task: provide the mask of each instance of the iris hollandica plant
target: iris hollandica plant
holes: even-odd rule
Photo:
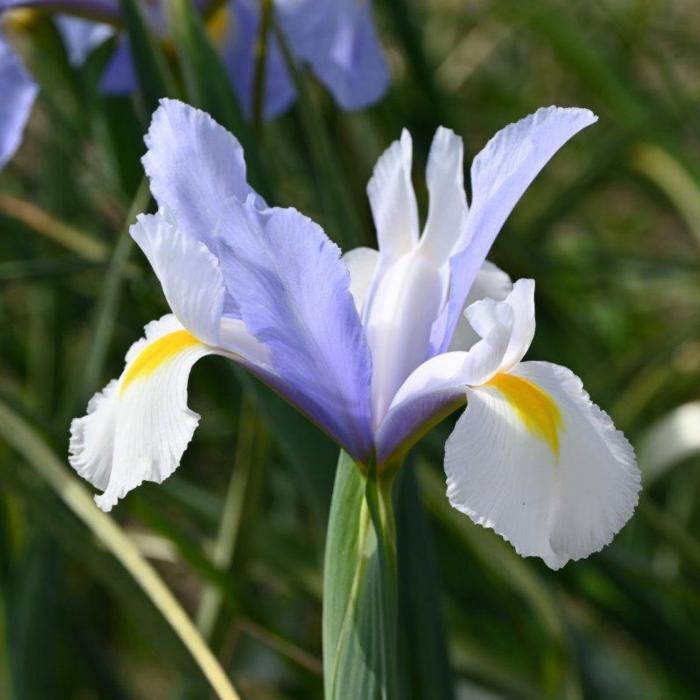
[[[270,206],[248,184],[243,150],[235,137],[204,113],[177,101],[164,100],[152,118],[143,162],[159,212],[141,216],[130,232],[156,272],[172,313],[150,323],[126,355],[125,370],[90,401],[87,415],[72,422],[69,463],[103,493],[95,499],[105,511],[145,480],[161,482],[176,470],[200,418],[187,407],[187,377],[196,360],[215,353],[240,364],[278,392],[336,441],[343,451],[337,479],[357,482],[364,498],[352,499],[341,483],[330,522],[329,544],[346,536],[358,547],[328,546],[326,561],[326,597],[325,657],[329,696],[366,684],[391,687],[396,565],[391,485],[410,447],[438,421],[467,404],[444,449],[449,497],[453,506],[507,538],[523,556],[539,556],[554,569],[606,546],[630,517],[637,502],[640,480],[631,446],[585,392],[579,379],[567,368],[544,362],[522,362],[535,333],[534,281],[522,280],[513,283],[485,258],[506,217],[537,173],[566,141],[596,119],[588,110],[549,107],[505,128],[488,143],[472,164],[472,203],[468,208],[462,180],[462,140],[446,128],[437,130],[428,162],[429,213],[421,235],[411,177],[412,142],[407,131],[380,157],[368,188],[380,249],[352,249],[344,256],[318,225],[295,209]],[[378,605],[385,607],[375,623],[387,650],[387,667],[361,674],[364,640],[354,638],[347,621],[353,606],[370,604],[360,591],[379,586]],[[351,581],[336,579],[347,570],[347,556],[352,558]],[[376,568],[367,567],[366,558],[376,557]],[[363,532],[359,543],[346,534]]]
[[[150,121],[142,163],[158,211],[139,215],[130,232],[156,274],[171,312],[147,324],[143,336],[128,349],[123,372],[90,400],[86,414],[71,422],[68,462],[99,491],[97,506],[107,512],[144,481],[162,482],[175,472],[201,418],[187,406],[188,377],[196,361],[218,354],[248,370],[326,433],[340,449],[325,550],[323,636],[326,698],[397,698],[400,684],[397,667],[397,555],[393,487],[411,449],[439,423],[456,411],[460,414],[443,450],[449,502],[474,522],[496,531],[524,557],[539,557],[553,570],[605,548],[630,518],[638,501],[640,478],[632,448],[605,412],[593,403],[572,370],[544,361],[523,361],[535,334],[535,282],[511,277],[486,259],[493,243],[514,206],[543,167],[566,142],[598,119],[588,109],[545,107],[498,132],[472,161],[470,203],[465,192],[463,142],[451,129],[437,128],[427,160],[428,213],[422,228],[412,181],[412,140],[408,130],[379,157],[367,188],[378,246],[341,251],[319,225],[296,209],[268,202],[249,182],[244,149],[237,138],[207,113],[176,99],[162,98]],[[245,114],[254,111],[256,59],[266,60],[263,113],[274,118],[290,106],[297,90],[291,73],[297,64],[308,67],[345,110],[376,102],[388,87],[388,72],[376,38],[369,3],[297,2],[257,3],[242,1],[228,7],[234,29],[224,28],[219,50]],[[16,151],[38,89],[7,43],[0,38],[0,166]],[[93,49],[118,32],[119,6],[106,0],[60,2],[61,10],[94,15],[93,19],[64,17],[57,19],[71,63],[79,66]],[[107,93],[138,89],[129,36],[120,36],[101,83]],[[160,5],[148,5],[149,30],[164,38],[167,28]],[[51,5],[47,2],[5,2],[8,6]]]

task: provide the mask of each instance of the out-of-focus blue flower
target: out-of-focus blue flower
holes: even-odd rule
[[[389,71],[378,41],[372,17],[371,1],[367,0],[275,0],[276,19],[293,55],[299,64],[308,66],[331,93],[340,107],[346,110],[360,109],[377,101],[385,94],[389,84]],[[235,18],[231,28],[231,35],[225,46],[225,59],[242,103],[247,112],[251,113],[255,66],[255,49],[260,23],[260,3],[253,0],[232,0],[231,7]],[[285,111],[295,98],[295,90],[276,39],[271,33],[268,39],[268,52],[266,68],[265,117],[270,118]]]
[[[90,53],[105,41],[114,35],[115,29],[111,25],[66,15],[58,15],[55,21],[64,43],[70,64],[75,67],[81,67]]]
[[[345,110],[361,109],[379,100],[389,87],[389,72],[376,35],[370,0],[274,0],[275,19],[298,66],[308,66],[331,93],[340,107]],[[256,67],[256,51],[260,30],[260,2],[256,0],[230,0],[224,11],[229,14],[226,32],[219,48],[235,89],[247,115],[252,114]],[[295,89],[277,40],[269,29],[268,52],[265,67],[264,116],[269,119],[283,113],[295,100]],[[57,21],[72,65],[80,65],[90,52],[114,33],[109,25],[77,17],[59,15]],[[120,38],[101,82],[101,89],[108,94],[128,94],[136,89],[137,83],[128,39]],[[103,18],[119,17],[118,0],[61,0],[60,9],[68,12],[72,7],[81,15],[92,13]],[[153,33],[163,37],[167,35],[167,24],[163,5],[156,0],[144,4]],[[0,0],[0,10],[23,6],[58,7],[56,0]],[[208,3],[203,1],[196,4],[203,7]]]
[[[17,54],[13,50],[2,34],[0,34],[0,170],[10,160],[20,145],[25,126],[30,114],[38,89],[26,70]]]
[[[248,185],[242,148],[235,138],[204,113],[173,100],[164,100],[154,115],[143,162],[159,212],[139,219],[130,231],[158,276],[172,313],[147,325],[144,337],[130,348],[123,373],[89,402],[87,415],[72,422],[69,461],[79,473],[104,492],[96,500],[105,511],[144,480],[161,482],[176,469],[200,418],[187,407],[187,380],[194,362],[209,354],[223,355],[250,370],[322,428],[365,469],[392,470],[431,425],[468,404],[446,444],[445,465],[450,503],[478,523],[495,529],[524,556],[540,556],[552,569],[588,555],[608,544],[634,511],[640,486],[633,450],[568,369],[545,362],[522,362],[535,333],[534,281],[516,281],[484,260],[506,217],[543,166],[567,140],[597,119],[589,110],[548,107],[500,131],[473,161],[471,209],[463,188],[463,141],[449,129],[438,129],[427,162],[429,213],[421,234],[411,176],[412,145],[407,132],[380,157],[368,188],[380,249],[358,248],[343,256],[318,225],[294,209],[271,208]]]

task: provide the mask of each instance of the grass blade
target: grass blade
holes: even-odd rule
[[[294,82],[298,97],[298,108],[307,144],[313,163],[317,183],[326,215],[333,224],[333,237],[345,248],[357,245],[362,226],[353,203],[349,194],[350,190],[342,175],[341,160],[334,155],[328,131],[313,97],[308,73],[300,69],[287,43],[286,38],[273,17],[271,22],[274,33],[281,50],[287,68]]]
[[[406,686],[402,688],[402,697],[418,700],[450,700],[454,698],[447,645],[444,633],[440,596],[439,579],[429,522],[419,495],[413,464],[406,464],[399,477],[397,514],[400,616],[399,620],[400,646],[405,658],[402,673]]]
[[[73,415],[76,405],[92,394],[98,384],[114,327],[117,309],[121,297],[122,285],[128,266],[128,260],[133,244],[128,231],[137,214],[145,210],[150,198],[148,180],[144,178],[133,201],[121,232],[105,275],[104,283],[95,310],[91,343],[81,374],[81,381],[77,384],[78,392],[68,396],[65,408],[65,414],[68,418]]]
[[[119,0],[120,5],[131,43],[131,50],[136,71],[141,88],[146,112],[149,116],[157,108],[159,99],[163,97],[176,97],[175,85],[167,67],[164,57],[154,40],[150,32],[142,10],[136,0]]]
[[[141,587],[184,644],[218,696],[220,700],[240,700],[239,696],[217,660],[202,638],[194,624],[153,567],[143,557],[137,548],[114,520],[97,508],[86,488],[76,478],[71,475],[34,429],[8,407],[0,401],[0,434],[48,483],[73,513],[80,518],[92,533],[119,561]]]

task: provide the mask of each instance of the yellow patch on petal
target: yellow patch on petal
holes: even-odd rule
[[[151,343],[145,347],[131,363],[122,379],[119,391],[121,395],[134,380],[150,375],[166,362],[184,350],[202,343],[187,330],[179,330],[168,334]]]
[[[545,441],[555,455],[559,456],[559,430],[563,424],[562,416],[557,405],[548,393],[530,381],[514,375],[502,373],[494,376],[487,384],[501,392],[515,410],[525,426],[529,431]]]

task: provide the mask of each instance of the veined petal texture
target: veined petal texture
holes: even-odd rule
[[[202,242],[215,254],[217,249],[214,233],[218,225],[226,202],[233,197],[243,202],[252,191],[246,179],[246,168],[242,146],[235,137],[206,113],[176,100],[163,99],[155,113],[145,139],[148,150],[143,159],[144,168],[150,179],[151,190],[160,207],[168,210],[185,233]]]
[[[468,405],[446,444],[445,465],[450,503],[478,524],[491,528],[514,545],[521,556],[540,556],[552,569],[559,569],[570,560],[578,560],[600,550],[612,540],[634,512],[641,486],[633,449],[621,433],[615,429],[609,416],[591,401],[580,380],[566,368],[543,362],[525,362],[516,367],[506,383],[502,381],[468,389]]]
[[[175,222],[162,213],[154,215],[140,215],[130,230],[131,235],[147,257],[162,286],[167,302],[180,323],[200,340],[212,346],[220,346],[220,327],[224,304],[225,288],[218,260],[201,241],[194,240],[181,232]]]
[[[113,380],[89,402],[86,415],[72,421],[69,464],[83,477],[105,492],[95,498],[99,507],[108,512],[124,495],[145,481],[161,482],[174,472],[198,424],[200,416],[187,407],[187,382],[192,367],[201,357],[218,352],[194,337],[170,314],[147,325],[144,338],[134,343],[127,354],[124,371],[118,380]]]
[[[228,289],[237,302],[247,329],[270,350],[272,361],[286,396],[349,451],[355,459],[366,460],[372,449],[370,393],[372,370],[370,354],[353,298],[349,290],[350,278],[337,246],[329,240],[320,227],[294,209],[271,209],[261,213],[250,196],[244,205],[233,198],[227,206],[219,233],[222,269]]]

